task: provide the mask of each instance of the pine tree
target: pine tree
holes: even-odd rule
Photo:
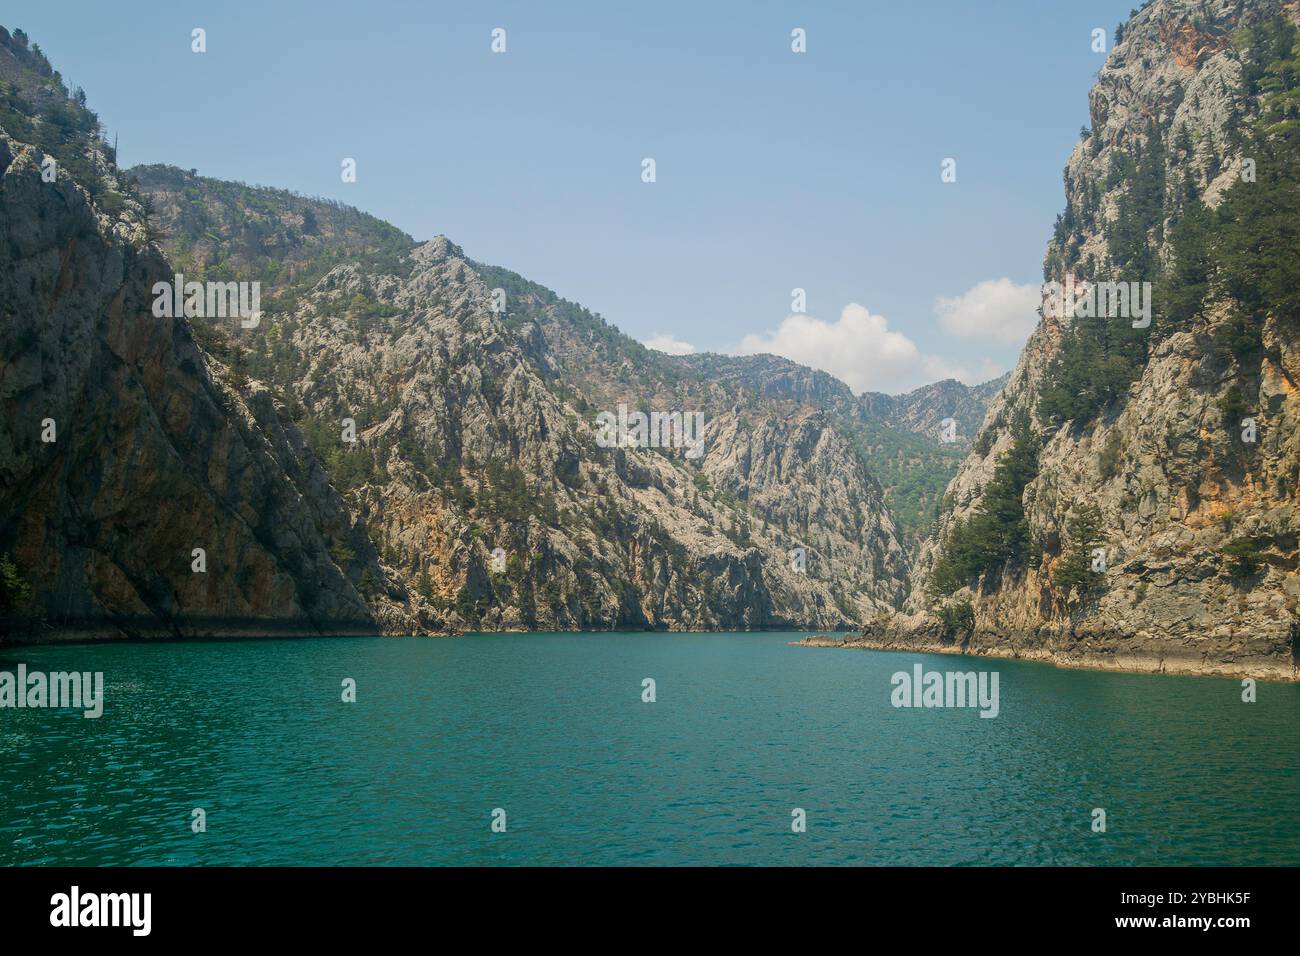
[[[1072,506],[1066,518],[1065,544],[1062,556],[1053,569],[1052,585],[1064,597],[1068,597],[1072,591],[1083,599],[1100,591],[1104,586],[1105,581],[1104,574],[1092,569],[1093,549],[1103,544],[1102,519],[1100,511],[1094,504]]]

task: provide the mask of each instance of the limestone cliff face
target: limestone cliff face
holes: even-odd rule
[[[894,396],[865,392],[858,400],[868,414],[880,417],[893,426],[934,440],[940,433],[944,420],[951,418],[956,425],[953,443],[964,449],[968,447],[979,428],[990,403],[1006,383],[1010,373],[1006,373],[993,380],[973,386],[949,379],[923,386],[903,395]]]
[[[662,357],[696,381],[717,383],[720,388],[745,394],[749,402],[783,403],[815,408],[825,413],[837,431],[847,439],[881,489],[881,495],[910,559],[934,521],[942,493],[970,446],[990,401],[1005,383],[1006,375],[974,387],[952,380],[937,382],[898,396],[869,392],[856,396],[842,380],[775,355],[730,356],[698,354],[675,358]],[[956,428],[951,436],[944,428],[944,421],[951,418]]]
[[[585,353],[586,377],[565,377],[579,331],[525,295],[507,297],[506,312],[494,311],[492,290],[457,246],[442,237],[410,248],[396,273],[357,263],[337,266],[299,296],[293,313],[271,313],[262,328],[237,334],[238,368],[271,381],[303,424],[382,558],[384,579],[398,580],[421,629],[754,628],[791,627],[842,628],[902,599],[907,562],[872,479],[847,442],[817,409],[789,404],[762,411],[734,392],[673,388],[645,377],[640,385],[613,387],[621,366]],[[704,414],[699,458],[680,447],[601,447],[595,417],[622,404],[636,410]],[[379,577],[361,587],[371,597]]]
[[[855,396],[848,385],[833,376],[775,355],[730,356],[699,354],[682,357],[680,363],[700,378],[732,383],[764,398],[789,400],[823,409],[850,425],[884,425],[899,431],[919,435],[936,442],[944,419],[952,418],[957,426],[954,444],[964,449],[969,446],[993,397],[1001,390],[1010,373],[973,387],[949,378],[896,396],[872,391]]]
[[[683,458],[698,499],[720,505],[718,529],[730,540],[761,542],[765,565],[784,590],[799,591],[801,582],[824,584],[845,619],[854,620],[880,606],[895,606],[904,595],[908,560],[893,518],[840,403],[853,400],[846,386],[829,376],[774,357],[668,356],[645,348],[603,323],[600,319],[503,270],[479,266],[485,281],[508,293],[509,319],[540,373],[551,376],[587,417],[625,405],[632,409],[671,409],[701,413],[706,424],[704,451],[698,461]],[[772,388],[773,378],[758,371],[776,366],[824,386],[808,390]],[[804,570],[790,574],[795,563]],[[801,548],[801,560],[790,556]]]
[[[1089,420],[1043,421],[1038,414],[1049,368],[1068,340],[1069,318],[1044,317],[1005,387],[988,409],[982,436],[948,488],[949,507],[919,559],[906,617],[879,620],[866,634],[877,646],[962,646],[977,652],[1023,654],[1097,666],[1295,676],[1300,580],[1296,574],[1300,478],[1300,353],[1296,315],[1269,309],[1249,317],[1259,347],[1246,358],[1234,357],[1219,345],[1238,307],[1227,297],[1211,294],[1203,314],[1174,326],[1165,320],[1158,301],[1147,358],[1131,387]],[[1162,266],[1170,263],[1169,228],[1185,210],[1177,185],[1186,183],[1213,209],[1241,174],[1245,126],[1260,108],[1243,83],[1242,53],[1232,38],[1278,14],[1296,20],[1296,5],[1155,0],[1135,15],[1101,71],[1091,96],[1092,130],[1078,143],[1065,169],[1067,211],[1046,256],[1046,278],[1084,280],[1116,269],[1114,231],[1138,201],[1132,169],[1161,155],[1150,179],[1165,183],[1145,239]],[[1039,450],[1037,476],[1025,486],[1022,500],[1030,540],[1025,560],[988,569],[946,603],[973,601],[974,631],[942,624],[926,610],[942,606],[930,586],[955,528],[979,511],[998,462],[1013,446],[1013,422],[1021,414],[1032,423]],[[1105,569],[1093,594],[1061,587],[1059,570],[1069,548],[1070,513],[1089,503],[1099,509],[1100,531],[1089,544],[1105,548]],[[1257,422],[1255,442],[1243,440],[1242,417]],[[1300,249],[1260,249],[1260,255],[1295,256]],[[1074,317],[1073,322],[1124,321]]]
[[[331,558],[310,506],[285,472],[288,465],[310,478],[311,465],[263,395],[252,394],[248,401],[209,374],[208,359],[195,343],[185,321],[153,317],[151,285],[171,272],[165,260],[149,242],[136,205],[105,215],[69,177],[42,182],[40,151],[0,133],[0,299],[6,312],[0,335],[0,485],[0,536],[34,587],[38,616],[67,634],[200,634],[221,618],[219,628],[368,629],[374,617]],[[207,573],[191,571],[195,547],[206,550]]]
[[[92,134],[59,143],[57,156],[0,130],[0,519],[0,552],[10,555],[32,590],[31,605],[2,621],[7,638],[197,635],[208,633],[370,631],[377,617],[348,579],[364,572],[364,552],[339,566],[329,550],[359,536],[295,429],[262,390],[235,391],[211,370],[221,368],[197,345],[187,320],[154,317],[152,284],[171,278],[172,268],[149,237],[142,210],[113,164],[109,150]],[[0,70],[6,84],[5,123],[45,137],[51,108],[70,110],[80,124],[86,114],[47,80],[48,65],[5,31],[0,34]],[[195,548],[205,552],[206,572],[194,571]]]

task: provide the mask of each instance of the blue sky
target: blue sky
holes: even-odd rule
[[[1017,0],[998,2],[649,3],[537,2],[452,4],[429,2],[72,2],[9,0],[2,23],[24,29],[119,138],[121,163],[167,162],[208,175],[340,199],[389,220],[421,240],[443,232],[475,259],[508,267],[599,313],[634,337],[721,351],[773,350],[837,373],[858,390],[900,391],[951,373],[976,382],[1012,366],[1029,328],[1045,244],[1063,201],[1061,170],[1087,116],[1087,93],[1105,56],[1091,51],[1092,28],[1113,32],[1135,1]],[[807,315],[791,316],[793,288],[806,289]],[[341,182],[342,158],[357,159],[357,183]],[[192,28],[206,29],[208,52],[191,53]],[[806,29],[807,53],[791,52],[791,29]],[[957,182],[941,183],[940,163],[957,159]],[[491,31],[506,29],[506,53],[491,53]],[[641,182],[644,157],[656,161],[657,182]]]

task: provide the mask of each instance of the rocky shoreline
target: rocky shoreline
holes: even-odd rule
[[[1143,673],[1246,678],[1293,682],[1300,680],[1300,668],[1295,660],[1278,654],[1251,653],[1248,649],[1236,654],[1218,646],[1213,652],[1171,644],[1157,646],[1147,639],[1139,650],[1125,648],[1125,638],[1108,638],[1002,634],[978,630],[959,639],[944,634],[937,624],[906,629],[869,627],[861,634],[840,636],[813,633],[790,646],[825,647],[1017,659],[1052,664],[1059,667],[1129,673]]]
[[[164,623],[155,618],[142,615],[129,619],[90,618],[53,624],[0,619],[0,647],[27,645],[129,641],[206,640],[237,640],[267,638],[301,638],[387,634],[382,625],[355,620],[340,620],[319,622],[298,618],[238,617],[204,617]]]

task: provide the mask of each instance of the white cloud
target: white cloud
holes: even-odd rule
[[[773,331],[744,337],[739,348],[739,354],[773,353],[833,374],[857,392],[871,390],[897,393],[938,378],[965,376],[965,370],[952,368],[936,357],[923,355],[914,342],[901,332],[890,331],[886,317],[873,314],[862,305],[851,303],[844,308],[838,321],[831,323],[805,315],[790,315]]]
[[[935,311],[944,330],[957,337],[991,339],[1000,343],[1018,345],[1023,343],[1034,329],[1038,321],[1037,309],[1041,303],[1041,289],[1034,285],[1018,285],[1005,278],[982,281],[958,297],[941,297],[936,300]]]
[[[674,338],[670,335],[656,334],[641,343],[648,348],[660,351],[672,355],[684,355],[693,353],[697,351],[696,347],[690,343]]]

